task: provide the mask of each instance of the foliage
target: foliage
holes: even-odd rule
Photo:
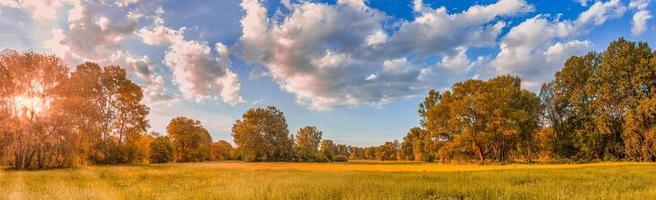
[[[322,159],[328,161],[332,161],[334,156],[336,155],[336,146],[332,140],[322,140],[320,146],[320,153],[322,157]]]
[[[240,153],[243,160],[250,161],[283,161],[290,160],[292,156],[293,141],[289,134],[286,120],[283,113],[275,107],[267,107],[265,108],[256,108],[250,109],[243,114],[242,119],[236,121],[232,129],[234,141],[237,145],[237,148]]]
[[[301,161],[310,161],[312,162],[321,160],[321,156],[318,151],[322,136],[322,132],[317,129],[316,127],[312,126],[306,126],[299,129],[295,137],[295,147],[294,145],[296,160]]]
[[[150,145],[150,163],[166,163],[172,161],[173,157],[173,147],[168,137],[164,136],[157,136]]]
[[[167,127],[168,138],[170,139],[174,150],[174,160],[180,162],[194,162],[207,161],[211,159],[210,155],[210,151],[212,143],[212,139],[208,131],[203,127],[199,121],[184,117],[176,117],[170,121]]]
[[[545,107],[544,114],[554,132],[553,144],[551,148],[556,156],[584,160],[594,159],[601,160],[614,160],[626,158],[633,160],[653,160],[649,154],[651,148],[651,116],[650,105],[656,90],[656,63],[652,51],[646,43],[631,42],[622,38],[611,43],[605,51],[598,53],[591,53],[580,57],[574,56],[567,61],[563,69],[555,74],[555,80],[543,86],[541,98]]]
[[[66,110],[62,109],[64,95],[61,90],[69,79],[68,69],[58,57],[38,54],[30,52],[24,53],[12,52],[0,55],[0,140],[3,144],[0,150],[7,156],[13,156],[9,161],[15,169],[33,169],[66,167],[76,165],[81,156],[79,155],[75,145],[79,137],[71,132],[72,128],[66,118],[58,117],[65,114]]]
[[[386,142],[382,145],[379,146],[375,148],[375,159],[381,161],[394,160],[398,160],[398,159],[397,155],[400,150],[400,145],[397,140],[393,142]]]
[[[521,89],[520,85],[521,81],[518,77],[508,76],[498,76],[487,81],[475,80],[470,80],[458,83],[453,86],[452,91],[447,91],[441,95],[440,101],[428,110],[426,128],[443,146],[438,151],[438,156],[444,161],[455,159],[469,160],[473,155],[477,157],[480,163],[484,163],[486,159],[490,158],[496,161],[503,162],[508,161],[511,155],[524,153],[525,157],[530,158],[533,147],[534,135],[539,126],[540,105],[537,96],[531,92]],[[420,135],[419,131],[415,130],[415,135]]]
[[[337,162],[347,162],[348,160],[348,158],[346,156],[342,155],[337,155],[333,157],[332,161]]]
[[[219,140],[221,141],[214,142],[212,143],[211,148],[211,153],[210,151],[211,156],[211,160],[217,161],[230,160],[234,158],[232,156],[233,152],[233,148],[231,144],[224,140]]]

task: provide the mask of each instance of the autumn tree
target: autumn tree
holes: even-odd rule
[[[363,156],[365,160],[375,160],[376,158],[375,153],[376,155],[376,147],[372,146],[371,146],[363,149],[364,153],[364,156]]]
[[[154,139],[150,145],[150,163],[165,163],[170,162],[173,158],[173,147],[168,137],[164,136],[159,136]]]
[[[234,141],[243,160],[250,161],[283,161],[290,160],[292,156],[293,141],[289,134],[287,123],[283,113],[275,107],[268,107],[264,108],[254,108],[247,111],[242,115],[242,119],[236,121],[232,129]]]
[[[224,140],[220,140],[212,143],[211,148],[211,160],[218,161],[229,160],[233,159],[232,156],[233,148],[231,144]]]
[[[598,53],[590,53],[582,57],[574,56],[569,59],[562,70],[556,73],[555,79],[543,87],[542,101],[545,106],[545,111],[549,124],[553,128],[555,137],[553,149],[559,156],[583,160],[594,159],[614,160],[623,158],[627,156],[632,159],[641,160],[642,158],[636,157],[637,147],[640,143],[635,141],[646,141],[643,137],[649,135],[649,124],[644,124],[641,120],[650,121],[638,115],[642,113],[649,113],[648,109],[644,109],[654,94],[656,83],[656,70],[653,59],[653,52],[646,43],[631,42],[622,38],[612,42],[605,51]]]
[[[57,117],[64,112],[60,108],[62,97],[61,89],[68,80],[68,69],[58,57],[38,54],[30,52],[25,53],[11,52],[0,55],[0,116],[0,142],[4,143],[1,150],[12,156],[10,162],[15,169],[32,169],[66,167],[78,164],[79,156],[75,148],[77,137],[71,133],[66,119]]]
[[[67,114],[59,118],[68,118],[74,123],[76,134],[81,136],[81,142],[91,162],[101,164],[133,163],[142,161],[147,154],[136,147],[141,138],[147,134],[146,130],[149,126],[147,118],[150,109],[142,103],[143,92],[139,86],[129,80],[124,69],[117,66],[111,66],[101,67],[95,63],[87,62],[77,66],[75,71],[71,75],[70,81],[66,85],[65,109],[68,110]]]
[[[323,159],[327,161],[332,161],[336,151],[336,146],[332,140],[322,140],[320,146],[320,153]]]
[[[298,160],[303,161],[319,161],[321,158],[318,151],[319,147],[322,137],[322,132],[317,129],[316,127],[312,126],[306,126],[299,129],[295,137],[295,153]]]
[[[174,160],[180,162],[198,162],[210,160],[210,152],[212,143],[212,139],[208,131],[203,127],[199,121],[184,117],[176,117],[170,121],[167,127],[167,131],[168,137],[171,141],[174,151]]]
[[[364,148],[359,147],[355,146],[350,146],[349,149],[349,160],[364,160],[365,158],[365,152]]]
[[[381,161],[393,160],[397,160],[398,159],[397,154],[398,153],[400,149],[400,145],[398,141],[390,142],[389,141],[375,148],[375,159]]]
[[[455,84],[451,90],[442,94],[439,102],[430,109],[427,116],[427,123],[428,130],[436,139],[445,144],[439,149],[438,154],[442,160],[449,160],[453,158],[468,159],[472,155],[478,158],[479,162],[483,163],[489,158],[502,162],[509,160],[513,152],[523,150],[525,156],[530,157],[531,151],[534,147],[531,141],[535,140],[534,135],[539,127],[540,106],[538,97],[534,94],[521,88],[521,81],[518,77],[508,76],[499,76],[487,81],[477,80],[469,80]]]

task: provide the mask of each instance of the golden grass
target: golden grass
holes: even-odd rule
[[[580,164],[534,164],[530,165],[524,164],[510,164],[506,165],[490,164],[486,165],[472,164],[454,164],[432,163],[419,162],[397,161],[353,161],[345,163],[309,163],[287,162],[259,163],[229,162],[188,163],[180,163],[175,165],[194,168],[227,169],[254,170],[288,170],[311,171],[361,171],[384,172],[447,172],[470,171],[506,170],[521,169],[567,169],[589,167],[606,167],[629,166],[637,166],[656,167],[656,163],[632,162],[607,162]]]
[[[83,167],[76,169],[37,171],[0,171],[0,199],[656,199],[656,163],[610,163],[539,165],[471,165],[404,162],[299,163],[254,163],[232,162],[211,162],[207,163],[182,163],[157,165],[107,166]]]

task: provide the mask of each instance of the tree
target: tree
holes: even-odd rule
[[[472,156],[477,157],[480,163],[484,163],[490,156],[496,161],[503,162],[508,161],[512,151],[523,150],[526,157],[530,158],[530,153],[534,146],[532,142],[535,138],[532,136],[537,132],[540,109],[540,105],[537,96],[529,91],[521,89],[521,78],[510,76],[498,76],[487,81],[475,80],[469,80],[455,84],[451,90],[442,94],[439,102],[431,107],[428,112],[426,125],[429,132],[441,143],[445,145],[439,149],[438,153],[442,160],[449,160],[455,157],[468,159]]]
[[[157,136],[150,145],[150,163],[165,163],[170,162],[173,158],[173,148],[171,143],[168,137],[164,136]]]
[[[376,155],[376,147],[370,146],[372,147],[368,147],[364,148],[364,159],[369,160],[375,160],[376,158],[375,153]]]
[[[349,150],[350,154],[349,156],[349,160],[364,160],[365,158],[365,153],[364,148],[353,146],[349,146]]]
[[[432,88],[428,93],[423,102],[420,103],[419,106],[418,112],[420,117],[420,125],[425,128],[427,125],[427,120],[429,110],[434,106],[439,103],[439,101],[441,97],[440,93],[436,91]]]
[[[168,136],[174,149],[174,159],[179,162],[197,162],[210,160],[211,137],[208,131],[203,127],[199,121],[184,117],[176,117],[168,124],[167,129]]]
[[[295,143],[296,141],[295,150],[297,156],[300,161],[317,161],[321,158],[318,151],[319,145],[321,141],[322,136],[322,132],[317,129],[316,127],[312,126],[307,126],[300,128],[297,132],[296,137]]]
[[[638,159],[635,155],[636,141],[641,141],[641,134],[635,134],[641,132],[649,133],[647,128],[641,127],[640,116],[634,115],[643,112],[635,110],[642,104],[647,104],[656,89],[656,74],[652,51],[646,43],[629,42],[621,38],[612,42],[605,51],[598,53],[593,53],[580,57],[571,57],[565,64],[564,68],[555,74],[555,80],[544,86],[541,98],[545,108],[545,115],[554,131],[554,151],[561,157],[572,157],[582,160],[597,159],[612,160],[621,159],[627,156],[633,159]]]
[[[409,131],[403,139],[401,146],[401,159],[405,160],[424,161],[432,161],[434,157],[433,147],[434,143],[433,138],[430,133],[418,127],[414,127]]]
[[[219,140],[221,141],[214,142],[212,143],[211,150],[211,160],[218,161],[228,160],[233,159],[232,154],[233,148],[231,144],[224,140]]]
[[[69,118],[73,122],[78,135],[82,136],[82,143],[89,146],[87,153],[91,162],[99,164],[113,164],[138,162],[145,159],[135,152],[135,145],[146,134],[146,130],[149,126],[147,118],[149,108],[142,104],[143,92],[140,87],[128,79],[125,70],[117,66],[101,67],[95,63],[87,62],[77,66],[65,88],[66,93],[64,109],[68,110],[67,114],[59,118]]]
[[[336,146],[332,140],[322,140],[320,146],[320,152],[323,159],[328,161],[332,161],[336,151]]]
[[[241,119],[236,121],[232,129],[234,141],[242,158],[247,161],[282,161],[291,160],[293,141],[289,134],[286,120],[283,113],[275,107],[268,107],[266,108],[256,108],[250,109],[243,114]]]
[[[393,160],[397,160],[397,153],[400,147],[398,147],[397,141],[393,142],[388,141],[381,145],[375,148],[375,159],[380,161]]]
[[[67,167],[76,165],[79,158],[75,146],[77,141],[75,136],[70,133],[67,119],[57,117],[64,112],[60,108],[62,96],[61,89],[68,79],[68,69],[58,57],[31,53],[33,52],[21,53],[15,52],[0,54],[0,116],[0,142],[4,143],[0,149],[13,157],[10,162],[15,169],[34,169]]]

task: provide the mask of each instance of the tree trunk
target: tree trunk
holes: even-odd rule
[[[475,145],[476,149],[480,162],[480,163],[482,166],[485,162],[485,156],[483,152],[483,150],[480,144],[476,142]]]

